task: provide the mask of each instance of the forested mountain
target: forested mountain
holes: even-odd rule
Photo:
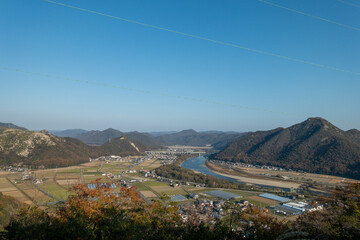
[[[108,128],[108,129],[102,131],[96,130],[88,131],[80,134],[76,136],[73,137],[76,138],[87,144],[92,145],[101,145],[105,143],[111,139],[121,137],[125,134],[124,133],[118,130],[112,128]]]
[[[0,127],[0,165],[7,165],[20,162],[28,165],[37,166],[43,165],[49,167],[73,165],[89,161],[89,157],[97,157],[103,155],[118,155],[122,156],[133,155],[137,155],[147,149],[141,142],[133,142],[126,138],[113,139],[113,140],[101,146],[89,146],[77,139],[71,138],[61,138],[53,135],[46,131],[39,132],[16,129],[11,129]]]
[[[155,132],[148,132],[148,134],[154,137],[156,137],[169,134],[175,133],[178,131],[159,131]]]
[[[89,156],[95,156],[97,149],[92,148],[76,139],[70,138],[59,138],[45,131],[38,132],[15,129],[0,128],[0,164],[9,164],[17,162],[23,162],[30,165],[62,166],[70,165],[88,161]]]
[[[233,140],[245,134],[243,133],[237,133],[229,132],[231,133],[223,132],[212,131],[206,132],[197,132],[191,129],[189,130],[184,130],[180,132],[169,134],[162,135],[155,138],[160,142],[165,145],[180,145],[201,146],[212,145],[216,148],[220,149],[224,147],[228,144]]]
[[[350,129],[352,130],[348,130],[346,133],[353,139],[360,144],[360,131],[356,129]]]
[[[145,145],[148,149],[157,148],[161,145],[161,142],[149,134],[147,133],[142,133],[135,131],[131,132],[128,132],[124,133],[124,137],[125,136],[132,141],[136,142],[140,142]]]
[[[22,127],[20,127],[11,123],[4,123],[0,122],[0,127],[10,128],[14,129],[27,130],[26,128]]]
[[[54,132],[54,136],[71,137],[78,139],[87,144],[92,145],[101,145],[107,142],[111,139],[117,138],[125,136],[132,141],[138,141],[146,145],[148,149],[160,148],[158,146],[175,145],[201,146],[212,145],[216,149],[221,149],[228,145],[232,141],[238,137],[242,136],[244,133],[214,131],[201,132],[197,132],[194,130],[185,130],[178,132],[167,132],[147,133],[143,133],[135,131],[131,132],[122,132],[115,129],[109,128],[103,131],[95,130],[89,131],[78,129],[70,130],[66,130],[58,132]],[[79,134],[75,134],[77,130]]]
[[[103,155],[117,155],[124,156],[129,155],[140,154],[149,149],[146,145],[141,142],[137,141],[133,141],[124,136],[123,137],[112,139],[101,146],[101,148]]]
[[[223,150],[211,157],[215,159],[231,161],[237,161],[246,163],[277,166],[291,169],[295,169],[318,173],[328,174],[360,179],[360,146],[359,142],[355,140],[358,132],[357,130],[348,132],[343,131],[322,118],[310,118],[305,121],[287,128],[279,128],[268,131],[260,131],[248,134],[235,140]]]
[[[151,134],[136,132],[138,131],[128,132],[122,132],[115,129],[109,128],[102,131],[96,130],[88,131],[80,129],[67,130],[55,132],[54,131],[54,135],[64,137],[72,137],[81,140],[83,143],[91,145],[102,145],[108,142],[109,140],[119,138],[124,136],[131,141],[135,141],[140,142],[146,146],[146,149],[159,148],[160,142],[150,135]]]
[[[67,129],[69,130],[57,131],[51,131],[49,130],[50,133],[56,136],[61,137],[70,137],[74,138],[79,135],[85,133],[89,131],[82,129]]]

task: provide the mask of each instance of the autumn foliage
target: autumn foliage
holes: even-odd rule
[[[143,239],[172,239],[176,240],[189,239],[277,239],[281,240],[294,239],[360,239],[360,184],[350,184],[345,187],[337,189],[332,196],[322,200],[325,206],[323,210],[307,213],[300,216],[296,222],[287,222],[279,219],[270,214],[266,210],[255,207],[241,208],[237,205],[230,202],[224,206],[225,216],[220,220],[216,220],[210,217],[200,220],[199,215],[189,213],[187,221],[183,221],[179,216],[177,206],[173,203],[162,204],[155,202],[149,205],[142,199],[134,188],[123,188],[114,194],[109,187],[98,185],[97,189],[89,189],[84,185],[77,185],[72,188],[73,193],[64,204],[44,210],[34,207],[23,208],[13,219],[8,227],[7,239]]]
[[[99,183],[97,189],[89,189],[84,185],[77,185],[73,187],[74,195],[70,196],[64,205],[54,210],[50,209],[45,211],[33,207],[23,208],[9,227],[9,238],[14,239],[146,239],[161,237],[168,239],[172,229],[181,222],[177,212],[177,207],[173,205],[162,206],[160,203],[147,204],[140,198],[139,193],[132,188],[122,188],[118,193],[112,193],[108,187],[101,187]]]

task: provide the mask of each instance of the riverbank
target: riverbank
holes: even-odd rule
[[[200,166],[207,160],[202,156],[191,158],[185,161],[180,164],[178,161],[172,164],[162,166],[154,170],[157,175],[165,178],[178,180],[184,183],[188,182],[207,186],[205,187],[218,188],[223,188],[243,190],[250,190],[252,186],[248,186],[240,183],[233,179],[222,176],[211,172],[211,170],[205,171],[206,168]],[[191,168],[192,164],[199,167],[199,169],[195,168]],[[193,171],[194,170],[202,173],[197,173]]]
[[[256,177],[247,177],[236,175],[236,173],[233,169],[234,174],[231,174],[231,170],[227,169],[225,169],[208,161],[207,160],[204,164],[208,169],[217,174],[226,177],[238,180],[239,181],[244,183],[253,184],[264,186],[283,188],[297,188],[301,185],[298,183],[292,182],[280,181],[268,179],[263,179]]]

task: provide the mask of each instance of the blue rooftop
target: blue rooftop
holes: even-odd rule
[[[227,192],[219,190],[214,190],[216,191],[204,192],[207,194],[217,197],[228,200],[232,198],[242,198],[242,196]]]
[[[116,184],[114,183],[110,184],[106,183],[102,183],[101,182],[100,187],[105,187],[116,188]],[[95,183],[89,183],[91,184],[87,184],[87,188],[92,189],[96,189],[98,185]]]
[[[262,193],[264,194],[259,194],[260,197],[268,198],[269,199],[281,202],[286,202],[291,201],[291,199],[279,196],[272,194],[266,193]]]

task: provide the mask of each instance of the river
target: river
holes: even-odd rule
[[[202,173],[206,175],[209,175],[214,176],[218,178],[225,179],[235,182],[240,183],[245,183],[238,180],[239,179],[232,178],[215,173],[211,170],[203,166],[205,163],[207,159],[203,156],[199,156],[199,157],[192,158],[184,162],[180,165],[181,167],[197,171]],[[269,185],[255,184],[256,185],[260,187],[272,188],[273,189],[278,188],[276,189],[281,189],[288,192],[289,190],[289,188],[281,187],[277,187]]]
[[[214,176],[218,178],[226,179],[232,181],[239,182],[239,181],[233,178],[227,177],[213,172],[209,169],[203,166],[205,163],[207,159],[203,156],[199,156],[199,157],[192,158],[188,160],[181,164],[181,167],[186,168],[200,172],[206,175],[209,175]]]

